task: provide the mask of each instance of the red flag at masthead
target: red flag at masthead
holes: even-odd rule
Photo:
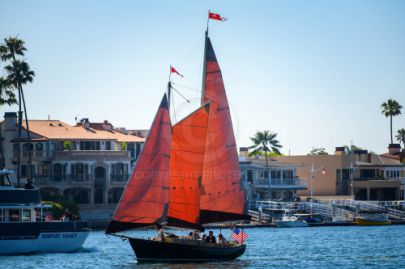
[[[209,12],[209,19],[222,21],[226,21],[227,19],[221,16],[220,14]]]
[[[175,73],[180,76],[183,77],[183,75],[178,72],[174,67],[171,67],[171,73]]]

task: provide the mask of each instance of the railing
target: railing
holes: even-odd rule
[[[45,151],[21,151],[20,154],[21,157],[24,158],[28,158],[31,153],[31,158],[38,158],[36,159],[42,158],[46,158],[48,157]],[[19,157],[18,156],[18,151],[13,151],[12,157],[15,158]]]
[[[108,158],[115,157],[128,158],[129,156],[129,152],[125,150],[117,150],[119,151],[111,150],[57,150],[53,152],[53,156],[56,158],[65,158],[86,157],[110,157]]]
[[[129,176],[128,174],[111,174],[110,176],[110,180],[113,181],[117,181],[126,182],[128,180]]]
[[[405,211],[392,208],[388,202],[378,201],[368,201],[346,200],[339,200],[335,202],[339,206],[349,207],[360,210],[370,210],[383,211],[387,211],[388,215],[390,218],[399,219],[405,219]]]
[[[68,184],[74,184],[72,185],[79,184],[88,184],[92,178],[92,175],[88,174],[85,175],[76,175],[52,176],[48,176],[34,177],[36,186],[37,185],[49,185]]]
[[[296,178],[273,178],[269,179],[256,179],[253,181],[254,185],[272,188],[295,188],[306,188],[306,182],[304,179]]]

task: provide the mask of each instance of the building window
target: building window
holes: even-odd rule
[[[80,150],[100,150],[100,141],[80,141]]]
[[[21,175],[22,177],[26,177],[31,176],[31,177],[35,175],[35,166],[33,165],[31,165],[31,174],[29,174],[29,165],[21,165]]]
[[[72,172],[73,180],[83,181],[84,180],[88,180],[89,178],[89,165],[85,163],[76,163],[71,166]]]
[[[281,171],[271,171],[271,178],[274,179],[280,179],[281,177]]]
[[[130,153],[130,157],[132,158],[135,158],[135,144],[133,143],[127,143],[127,151],[131,152]]]
[[[135,144],[136,146],[136,154],[135,158],[137,159],[140,153],[141,149],[141,143],[137,143]]]
[[[22,221],[25,222],[30,222],[31,220],[31,210],[24,209],[22,212]]]
[[[283,178],[293,178],[293,171],[291,170],[287,170],[283,171]]]
[[[41,143],[36,143],[35,146],[35,150],[38,151],[43,151],[43,144]]]
[[[112,180],[123,181],[127,180],[128,176],[128,172],[127,174],[128,168],[128,164],[120,163],[116,163],[111,165],[111,178]]]
[[[106,150],[111,150],[111,141],[107,141],[106,140],[105,145]]]
[[[66,168],[65,165],[59,164],[61,163],[57,163],[53,165],[53,176],[55,181],[61,181],[63,178],[64,177]]]
[[[253,184],[253,170],[247,170],[247,181]]]
[[[19,222],[20,220],[20,210],[16,209],[10,209],[9,212],[9,221],[12,222]]]
[[[47,164],[39,164],[37,170],[38,168],[37,175],[37,176],[44,177],[45,177],[49,176],[49,165]]]

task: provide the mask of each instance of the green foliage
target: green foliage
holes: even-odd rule
[[[124,141],[125,142],[121,142],[121,150],[127,150],[127,143]]]
[[[328,155],[328,153],[327,153],[325,148],[314,148],[314,146],[308,155]]]
[[[64,141],[63,145],[63,149],[66,150],[70,150],[72,145],[71,141]]]
[[[400,142],[401,144],[401,141],[403,145],[405,148],[405,130],[403,127],[401,130],[400,128],[397,132],[396,139],[397,137],[398,142]]]
[[[67,199],[63,196],[55,196],[51,197],[48,198],[51,198],[47,201],[43,201],[43,203],[48,205],[52,205],[52,209],[51,207],[49,210],[47,210],[51,212],[54,219],[58,219],[61,218],[64,213],[66,208],[74,215],[79,215],[79,210],[78,206],[73,200]]]
[[[351,145],[350,147],[347,145],[344,146],[346,152],[349,153],[351,153],[357,150],[362,150],[362,148],[355,145]]]
[[[277,133],[274,133],[267,130],[266,130],[262,132],[261,131],[257,131],[254,136],[250,138],[253,143],[254,144],[248,148],[253,150],[250,152],[249,156],[255,155],[259,155],[261,151],[266,153],[264,154],[270,153],[274,153],[278,155],[281,155],[280,151],[278,150],[282,148],[282,147],[277,139]]]
[[[402,107],[397,100],[390,99],[386,102],[385,102],[381,105],[382,113],[383,114],[387,117],[390,117],[390,132],[391,144],[393,144],[393,142],[392,117],[395,116],[400,115]]]
[[[13,92],[13,88],[11,85],[10,81],[2,77],[0,77],[0,106],[7,104],[8,105],[16,104],[17,102],[15,93]]]

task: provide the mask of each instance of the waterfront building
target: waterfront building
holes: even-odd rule
[[[304,178],[311,179],[311,168],[313,163],[315,170],[320,169],[314,174],[313,187],[313,194],[318,197],[333,196],[333,197],[340,196],[347,198],[353,197],[359,200],[397,200],[404,199],[404,190],[405,164],[401,158],[402,154],[399,147],[390,145],[389,152],[385,154],[380,155],[363,150],[356,150],[351,154],[346,151],[344,147],[336,147],[336,152],[332,155],[312,155],[290,156],[278,156],[274,159],[283,162],[298,164],[297,175]],[[306,190],[299,191],[297,195],[310,196],[310,187]]]
[[[79,206],[83,219],[105,219],[110,217],[113,212],[141,150],[145,139],[137,136],[124,133],[122,128],[117,129],[107,121],[100,123],[92,123],[86,118],[73,125],[57,120],[29,120],[29,129],[32,143],[28,143],[28,133],[24,122],[20,142],[18,138],[17,113],[5,113],[4,121],[0,123],[2,159],[4,168],[16,170],[19,143],[21,146],[21,165],[20,172],[23,185],[29,174],[30,168],[34,184],[40,189],[43,201],[56,196],[63,196],[73,199]],[[29,153],[31,154],[32,164],[31,169],[28,164]]]
[[[297,191],[307,189],[307,182],[305,178],[298,177],[297,172],[298,165],[291,163],[281,162],[274,159],[270,158],[268,162],[268,167],[266,166],[266,162],[263,156],[251,158],[247,156],[247,148],[240,148],[240,159],[239,157],[242,178],[244,186],[247,192],[247,198],[250,205],[253,208],[257,201],[264,201],[268,200],[277,201],[293,201],[297,195]]]

